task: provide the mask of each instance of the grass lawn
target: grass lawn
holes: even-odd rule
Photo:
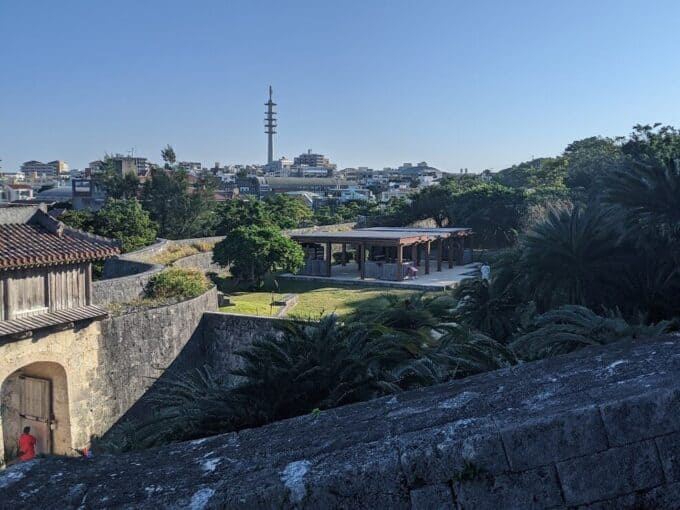
[[[307,282],[279,279],[278,284],[278,290],[272,293],[274,286],[270,279],[263,290],[255,292],[235,292],[229,293],[234,306],[220,308],[220,311],[231,313],[261,315],[267,316],[276,314],[278,310],[277,306],[270,307],[272,296],[276,299],[286,294],[294,293],[298,295],[298,304],[288,312],[288,317],[317,318],[323,315],[333,313],[344,315],[370,303],[374,303],[386,294],[404,296],[414,293],[414,290],[379,287],[347,287],[327,285],[321,282]]]

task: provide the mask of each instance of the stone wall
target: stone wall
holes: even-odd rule
[[[165,268],[161,265],[153,264],[121,259],[110,259],[113,263],[108,266],[109,270],[107,279],[92,282],[92,298],[93,304],[105,304],[126,303],[143,297],[146,286],[151,277]],[[105,264],[105,276],[107,266]]]
[[[4,384],[17,370],[39,362],[56,363],[65,369],[68,391],[71,445],[74,449],[89,445],[92,436],[101,436],[142,397],[153,383],[178,356],[195,333],[205,311],[214,311],[218,307],[215,287],[202,295],[190,300],[93,322],[56,332],[49,331],[24,339],[0,344],[0,384]],[[0,460],[4,450],[0,435]]]
[[[62,508],[277,508],[514,509],[537,508],[623,509],[680,508],[680,359],[677,336],[652,341],[583,350],[579,353],[484,374],[459,381],[279,422],[268,426],[135,453],[89,459],[47,459],[20,465],[0,474],[3,502],[9,508],[51,508],[56,500]]]

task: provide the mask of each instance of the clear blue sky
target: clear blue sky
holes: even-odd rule
[[[625,135],[635,123],[661,122],[680,126],[680,1],[566,1],[425,1],[368,0],[334,1],[114,0],[0,0],[0,165],[14,171],[23,161],[64,159],[78,169],[107,152],[129,152],[159,160],[161,147],[170,142],[180,159],[228,163],[264,162],[266,155],[263,115],[268,84],[272,83],[279,108],[279,133],[275,140],[275,156],[294,156],[309,148],[327,155],[341,167],[363,165],[378,168],[423,160],[445,170],[499,168],[537,156],[558,154],[570,141],[595,134]]]

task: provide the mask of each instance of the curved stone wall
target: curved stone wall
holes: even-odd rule
[[[677,336],[632,344],[621,344],[501,370],[442,385],[287,420],[263,427],[135,453],[84,460],[48,459],[11,468],[0,475],[5,504],[11,507],[48,507],[56,500],[65,508],[279,508],[512,509],[537,508],[623,509],[680,508],[680,359]]]

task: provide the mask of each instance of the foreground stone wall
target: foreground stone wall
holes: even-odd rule
[[[365,508],[442,509],[589,508],[593,509],[680,508],[680,358],[677,336],[631,345],[617,345],[489,373],[456,382],[309,415],[259,428],[131,454],[85,459],[45,459],[17,466],[0,474],[3,503],[12,508],[53,508],[58,501],[60,508]]]

